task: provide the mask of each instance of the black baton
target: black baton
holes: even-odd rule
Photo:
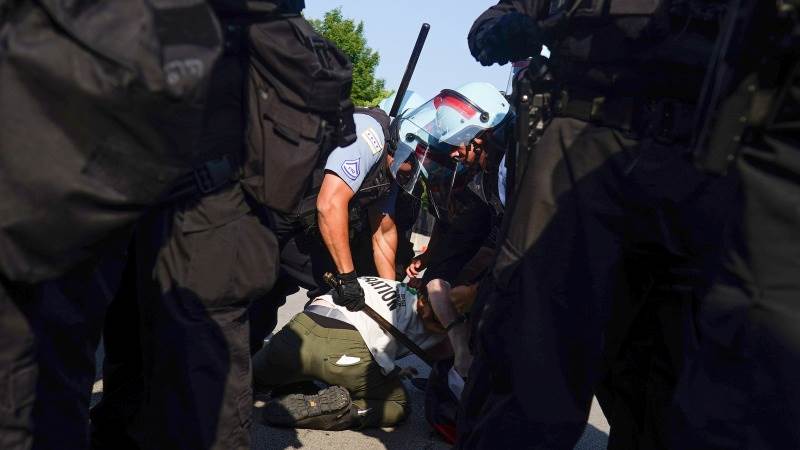
[[[372,308],[368,305],[365,305],[362,311],[379,325],[381,329],[389,333],[420,358],[431,368],[434,361],[426,351],[421,348]],[[336,290],[337,284],[335,277],[328,271],[323,277],[325,281],[332,289]]]
[[[389,117],[396,117],[401,103],[407,90],[409,83],[414,71],[429,31],[430,27],[429,23],[423,23],[420,30],[413,50],[400,85],[389,113]]]

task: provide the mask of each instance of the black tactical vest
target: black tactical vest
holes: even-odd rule
[[[356,108],[356,113],[366,114],[376,120],[381,126],[385,141],[381,157],[378,163],[371,167],[359,189],[351,201],[351,205],[355,204],[362,208],[367,206],[378,200],[385,198],[389,193],[393,181],[391,177],[388,173],[386,161],[388,157],[389,124],[390,120],[389,116],[383,111],[377,108]]]
[[[219,15],[224,17],[231,16],[262,14],[266,15],[287,14],[299,14],[304,9],[305,5],[304,0],[210,0],[208,2]]]
[[[673,0],[554,0],[549,8],[550,20],[556,23],[547,33],[546,44],[553,53],[552,64],[556,78],[568,85],[581,87],[596,93],[607,93],[628,96],[663,97],[696,100],[702,85],[704,72],[715,42],[727,1]]]

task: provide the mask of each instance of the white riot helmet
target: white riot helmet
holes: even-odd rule
[[[398,116],[415,109],[425,102],[423,97],[413,91],[407,90],[403,97],[398,110]],[[379,103],[378,107],[388,114],[396,98],[396,92]]]
[[[446,89],[423,105],[397,118],[392,124],[397,147],[390,170],[395,179],[405,191],[412,193],[421,176],[425,179],[429,197],[436,213],[441,218],[445,217],[453,193],[464,188],[469,180],[466,167],[451,157],[454,149],[466,145],[486,131],[504,123],[509,116],[510,107],[505,97],[490,83],[474,82],[454,90]]]

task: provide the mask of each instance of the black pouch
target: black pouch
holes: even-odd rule
[[[350,95],[352,84],[352,63],[334,44],[318,35],[301,15],[279,17],[247,27],[249,42],[247,152],[244,168],[244,183],[247,190],[264,205],[285,213],[295,213],[298,204],[308,190],[311,173],[336,146],[345,146],[355,141],[355,126],[352,115],[354,108]]]
[[[199,126],[209,76],[221,50],[221,34],[215,17],[204,1],[130,0],[119,2],[89,2],[46,0],[35,2],[0,2],[0,172],[0,274],[12,280],[32,283],[59,276],[78,263],[98,255],[117,231],[124,231],[149,207],[157,203],[177,179],[196,164],[193,139]]]

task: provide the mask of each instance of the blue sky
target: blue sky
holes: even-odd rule
[[[470,56],[466,38],[470,27],[477,16],[497,1],[469,0],[408,0],[400,1],[378,0],[306,0],[305,16],[309,18],[321,18],[326,11],[341,6],[344,17],[364,22],[365,33],[369,46],[380,53],[381,60],[375,76],[385,79],[387,89],[397,90],[422,22],[429,22],[431,28],[409,88],[426,98],[430,98],[443,88],[455,88],[470,81],[484,81],[492,83],[500,90],[506,89],[511,65],[483,67]]]

